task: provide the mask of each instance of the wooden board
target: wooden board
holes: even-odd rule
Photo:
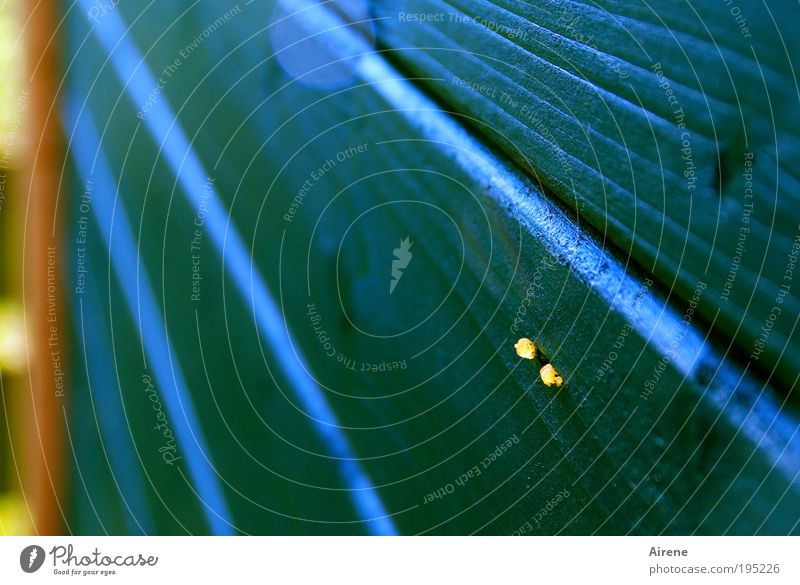
[[[674,294],[640,265],[629,262],[601,231],[550,198],[552,188],[542,173],[543,188],[502,155],[502,148],[465,117],[480,102],[469,99],[443,110],[426,92],[442,97],[431,80],[407,80],[382,52],[358,58],[336,87],[320,87],[321,79],[292,78],[292,63],[274,58],[268,27],[274,6],[252,3],[218,27],[186,59],[180,52],[227,11],[223,5],[200,2],[195,9],[120,7],[110,17],[131,26],[125,43],[114,43],[114,25],[93,33],[80,13],[71,17],[70,82],[67,133],[78,123],[70,172],[78,195],[94,180],[90,264],[95,291],[74,295],[76,339],[89,364],[75,363],[75,413],[102,421],[113,414],[90,409],[93,396],[118,414],[124,404],[124,425],[76,425],[75,478],[75,531],[206,532],[211,528],[187,463],[164,465],[142,376],[155,368],[143,321],[170,338],[168,362],[180,370],[185,387],[167,375],[157,389],[163,405],[172,394],[191,400],[210,466],[215,470],[234,530],[251,533],[373,533],[324,426],[309,416],[297,367],[306,367],[399,533],[454,534],[797,533],[797,419],[782,393],[732,357],[722,328],[708,333],[699,309],[715,294],[712,279],[688,281],[687,293]],[[194,301],[192,242],[204,193],[222,206],[228,245],[224,263],[206,222],[201,227],[199,297]],[[517,358],[513,343],[530,336],[565,379],[562,389],[546,388],[539,379],[538,364]],[[154,80],[178,58],[181,62],[155,99],[176,114],[165,127],[157,104],[140,118],[152,87],[136,68],[141,55]],[[261,325],[267,295],[283,314],[286,346]],[[403,238],[413,240],[412,256],[391,294],[392,262]],[[113,481],[132,468],[122,494],[137,489],[140,507],[128,509]],[[78,198],[63,211],[73,227],[81,220]],[[115,202],[113,220],[96,207],[100,196]],[[330,46],[358,46],[359,40],[335,34]],[[100,456],[110,442],[120,447],[117,460]],[[253,260],[239,266],[236,240]],[[261,277],[267,288],[246,290]],[[166,413],[174,426],[183,412]],[[96,372],[91,359],[110,365]]]

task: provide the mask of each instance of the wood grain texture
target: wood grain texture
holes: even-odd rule
[[[788,23],[798,20],[798,6],[792,2],[752,3],[734,13],[721,2],[672,3],[668,6],[641,2],[553,2],[412,0],[404,2],[375,2],[378,37],[393,58],[415,75],[434,79],[425,83],[446,107],[476,120],[475,128],[530,173],[623,254],[631,257],[678,295],[687,299],[698,279],[708,283],[710,291],[701,302],[702,317],[725,335],[736,339],[735,353],[766,373],[774,371],[785,391],[792,390],[799,347],[795,327],[800,304],[794,291],[780,293],[782,284],[791,287],[793,278],[784,279],[800,229],[796,208],[798,182],[791,160],[797,148],[800,95],[793,65],[800,49]],[[752,357],[763,327],[771,327],[760,359]],[[409,22],[409,14],[442,15],[439,22]],[[773,306],[783,312],[772,326]]]
[[[569,493],[545,518],[536,519],[535,534],[797,533],[797,420],[774,388],[726,356],[729,348],[691,316],[686,300],[699,284],[680,271],[687,293],[678,298],[638,266],[628,265],[589,225],[591,200],[578,216],[567,212],[527,176],[500,156],[496,146],[525,140],[548,160],[553,148],[520,127],[508,143],[497,139],[500,120],[515,121],[481,99],[429,80],[467,61],[473,74],[493,72],[466,54],[437,66],[441,51],[407,50],[405,59],[425,74],[410,83],[386,61],[403,59],[402,50],[370,55],[343,86],[323,91],[289,76],[275,58],[267,30],[274,5],[253,3],[244,17],[215,32],[171,78],[158,99],[168,100],[199,158],[212,175],[220,199],[279,303],[296,344],[285,355],[303,354],[401,533],[510,534],[534,519],[559,493]],[[249,304],[237,297],[229,270],[210,246],[202,249],[202,300],[192,301],[192,239],[196,215],[138,114],[136,104],[84,21],[74,16],[72,53],[81,66],[69,75],[104,138],[102,146],[118,184],[118,203],[137,224],[139,264],[128,282],[113,275],[96,229],[90,262],[104,301],[98,312],[115,349],[114,386],[125,406],[132,443],[142,455],[138,471],[150,480],[145,490],[159,532],[205,532],[191,484],[160,461],[140,385],[142,340],[120,292],[146,270],[160,294],[159,305],[192,394],[238,529],[250,533],[359,533],[364,530],[328,455],[279,370],[282,355],[265,350]],[[157,72],[225,9],[201,2],[196,9],[119,7],[151,69]],[[73,508],[77,530],[125,530],[124,502],[108,489],[116,474],[99,455],[107,430],[81,428],[81,440],[91,449],[75,453],[86,483]],[[566,379],[560,392],[544,387],[533,364],[517,357],[512,344],[523,335],[531,337]],[[413,240],[414,259],[390,296],[391,252],[405,236]],[[608,182],[587,164],[574,189]],[[402,362],[407,366],[390,372],[362,371],[361,365]],[[654,131],[674,142],[669,123],[651,114]],[[307,180],[313,183],[290,221],[284,218]],[[614,110],[634,122],[639,114],[620,97]],[[562,99],[573,98],[572,86],[551,71]],[[459,43],[498,41],[477,32],[457,37]],[[621,211],[632,209],[621,186],[612,202]],[[82,409],[92,397],[85,381],[77,378]],[[714,140],[697,137],[697,153],[713,151]],[[428,91],[453,100],[443,109],[425,96]],[[512,445],[483,469],[482,462],[510,439]],[[337,154],[367,144],[365,152],[340,161]],[[640,163],[658,152],[655,146],[641,145]],[[569,139],[569,116],[552,127]],[[314,326],[322,327],[335,350],[332,356]],[[616,140],[598,131],[610,153]],[[578,152],[565,159],[578,169]],[[610,120],[601,108],[596,124]],[[476,466],[482,473],[461,479]]]

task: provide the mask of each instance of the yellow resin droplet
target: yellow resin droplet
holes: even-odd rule
[[[521,338],[514,346],[518,355],[525,359],[534,359],[536,352],[535,347],[533,343],[530,339],[525,338]]]
[[[544,384],[549,387],[554,385],[558,388],[562,387],[563,381],[561,376],[551,364],[547,364],[540,369],[540,376]]]

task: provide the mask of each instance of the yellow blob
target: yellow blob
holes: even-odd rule
[[[521,338],[514,346],[518,355],[525,359],[534,359],[536,352],[535,346],[531,340],[526,338]]]
[[[544,384],[549,387],[554,385],[558,388],[562,387],[563,381],[561,376],[551,364],[547,364],[540,369],[540,376]]]

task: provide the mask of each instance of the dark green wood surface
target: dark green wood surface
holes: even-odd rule
[[[732,168],[743,150],[736,137],[727,87],[709,78],[709,109],[666,30],[685,35],[691,48],[699,25],[674,13],[660,34],[639,34],[661,61],[691,119],[699,186],[690,200],[682,187],[679,137],[646,60],[623,85],[564,36],[562,53],[583,75],[572,74],[541,45],[518,46],[477,27],[398,26],[392,19],[376,23],[379,48],[345,84],[323,90],[290,78],[274,57],[269,33],[273,4],[255,2],[207,37],[168,80],[159,98],[169,103],[273,295],[278,299],[296,348],[304,357],[401,534],[786,533],[798,532],[798,454],[790,362],[796,356],[788,317],[777,324],[769,347],[787,349],[778,384],[766,384],[761,369],[744,367],[743,355],[782,271],[766,271],[758,285],[755,259],[769,223],[754,231],[728,304],[718,300],[733,240],[723,233],[738,222],[739,172],[731,171],[721,198],[713,174],[719,144],[732,149]],[[138,286],[137,270],[147,272],[185,378],[237,529],[247,533],[361,534],[365,529],[313,423],[302,413],[276,352],[259,334],[252,313],[209,241],[202,243],[202,295],[193,302],[191,243],[196,215],[107,52],[82,13],[69,11],[66,76],[102,136],[103,155],[118,186],[117,201],[136,233],[140,266],[121,279],[113,270],[99,227],[89,231],[92,292],[72,299],[76,354],[70,429],[74,453],[69,529],[77,533],[145,531],[203,533],[209,530],[185,468],[163,464],[142,379],[146,369],[137,318],[124,301],[123,288]],[[200,1],[190,6],[120,4],[115,10],[156,76],[233,4]],[[497,104],[452,86],[452,75],[505,87],[548,109],[548,122],[575,171],[565,175],[550,143]],[[537,365],[517,358],[512,344],[523,335],[533,338],[566,380],[560,391],[541,384]],[[776,246],[759,255],[779,267],[791,235],[792,214],[778,213],[774,187],[757,220],[775,215]],[[557,12],[515,3],[505,7],[545,27],[530,29],[552,48]],[[390,296],[391,252],[405,236],[413,240],[413,259]],[[621,4],[612,9],[630,17],[629,30],[661,30],[639,6]],[[619,32],[601,35],[632,68],[638,49]],[[573,4],[583,26],[609,31],[607,13]],[[337,161],[314,182],[290,223],[284,218],[300,188],[329,160]],[[432,3],[373,3],[373,15],[428,10]],[[113,443],[133,453],[133,468],[115,469],[103,451]],[[66,248],[71,250],[80,213],[75,195],[65,208]],[[688,328],[679,328],[699,281],[708,285]],[[734,349],[729,345],[737,315],[751,292],[755,295]],[[398,80],[404,73],[442,80],[382,81],[365,64],[384,67]],[[750,81],[752,73],[733,38],[731,66]],[[692,50],[706,77],[718,73],[710,51]],[[753,143],[760,167],[769,166],[768,136]],[[785,76],[780,55],[764,52],[764,67]],[[144,491],[144,505],[126,512],[134,482]],[[321,322],[337,354],[330,356],[313,329]],[[406,365],[390,372],[361,371],[361,363]],[[78,196],[84,188],[74,170],[87,161],[72,161],[67,171]],[[747,108],[764,107],[753,82]],[[484,468],[480,464],[510,439],[511,446]],[[360,144],[364,151],[340,162],[336,155]],[[719,221],[717,243],[710,242],[721,208],[734,220]],[[105,411],[97,408],[99,391],[110,393]],[[634,107],[627,83],[647,102]],[[777,91],[790,103],[791,88],[776,82]],[[109,364],[105,373],[91,369],[90,359]],[[753,133],[765,131],[760,118],[752,113]],[[121,412],[124,403],[124,424],[106,424]],[[796,319],[795,296],[784,307]],[[457,481],[477,466],[481,474]]]
[[[800,47],[795,31],[800,15],[798,3],[787,1],[726,6],[726,2],[553,2],[408,0],[375,2],[378,37],[411,74],[427,78],[425,84],[448,107],[476,120],[475,129],[533,174],[581,219],[593,225],[609,245],[632,258],[677,294],[688,299],[698,279],[710,286],[699,307],[706,321],[736,340],[735,353],[748,360],[777,300],[781,284],[797,287],[783,277],[800,231],[797,214],[798,175],[795,168],[800,120],[800,93],[795,67]],[[796,326],[800,302],[791,290],[758,358],[750,360],[766,374],[774,370],[782,388],[791,391],[800,354]],[[409,22],[407,14],[443,15],[438,22]]]

